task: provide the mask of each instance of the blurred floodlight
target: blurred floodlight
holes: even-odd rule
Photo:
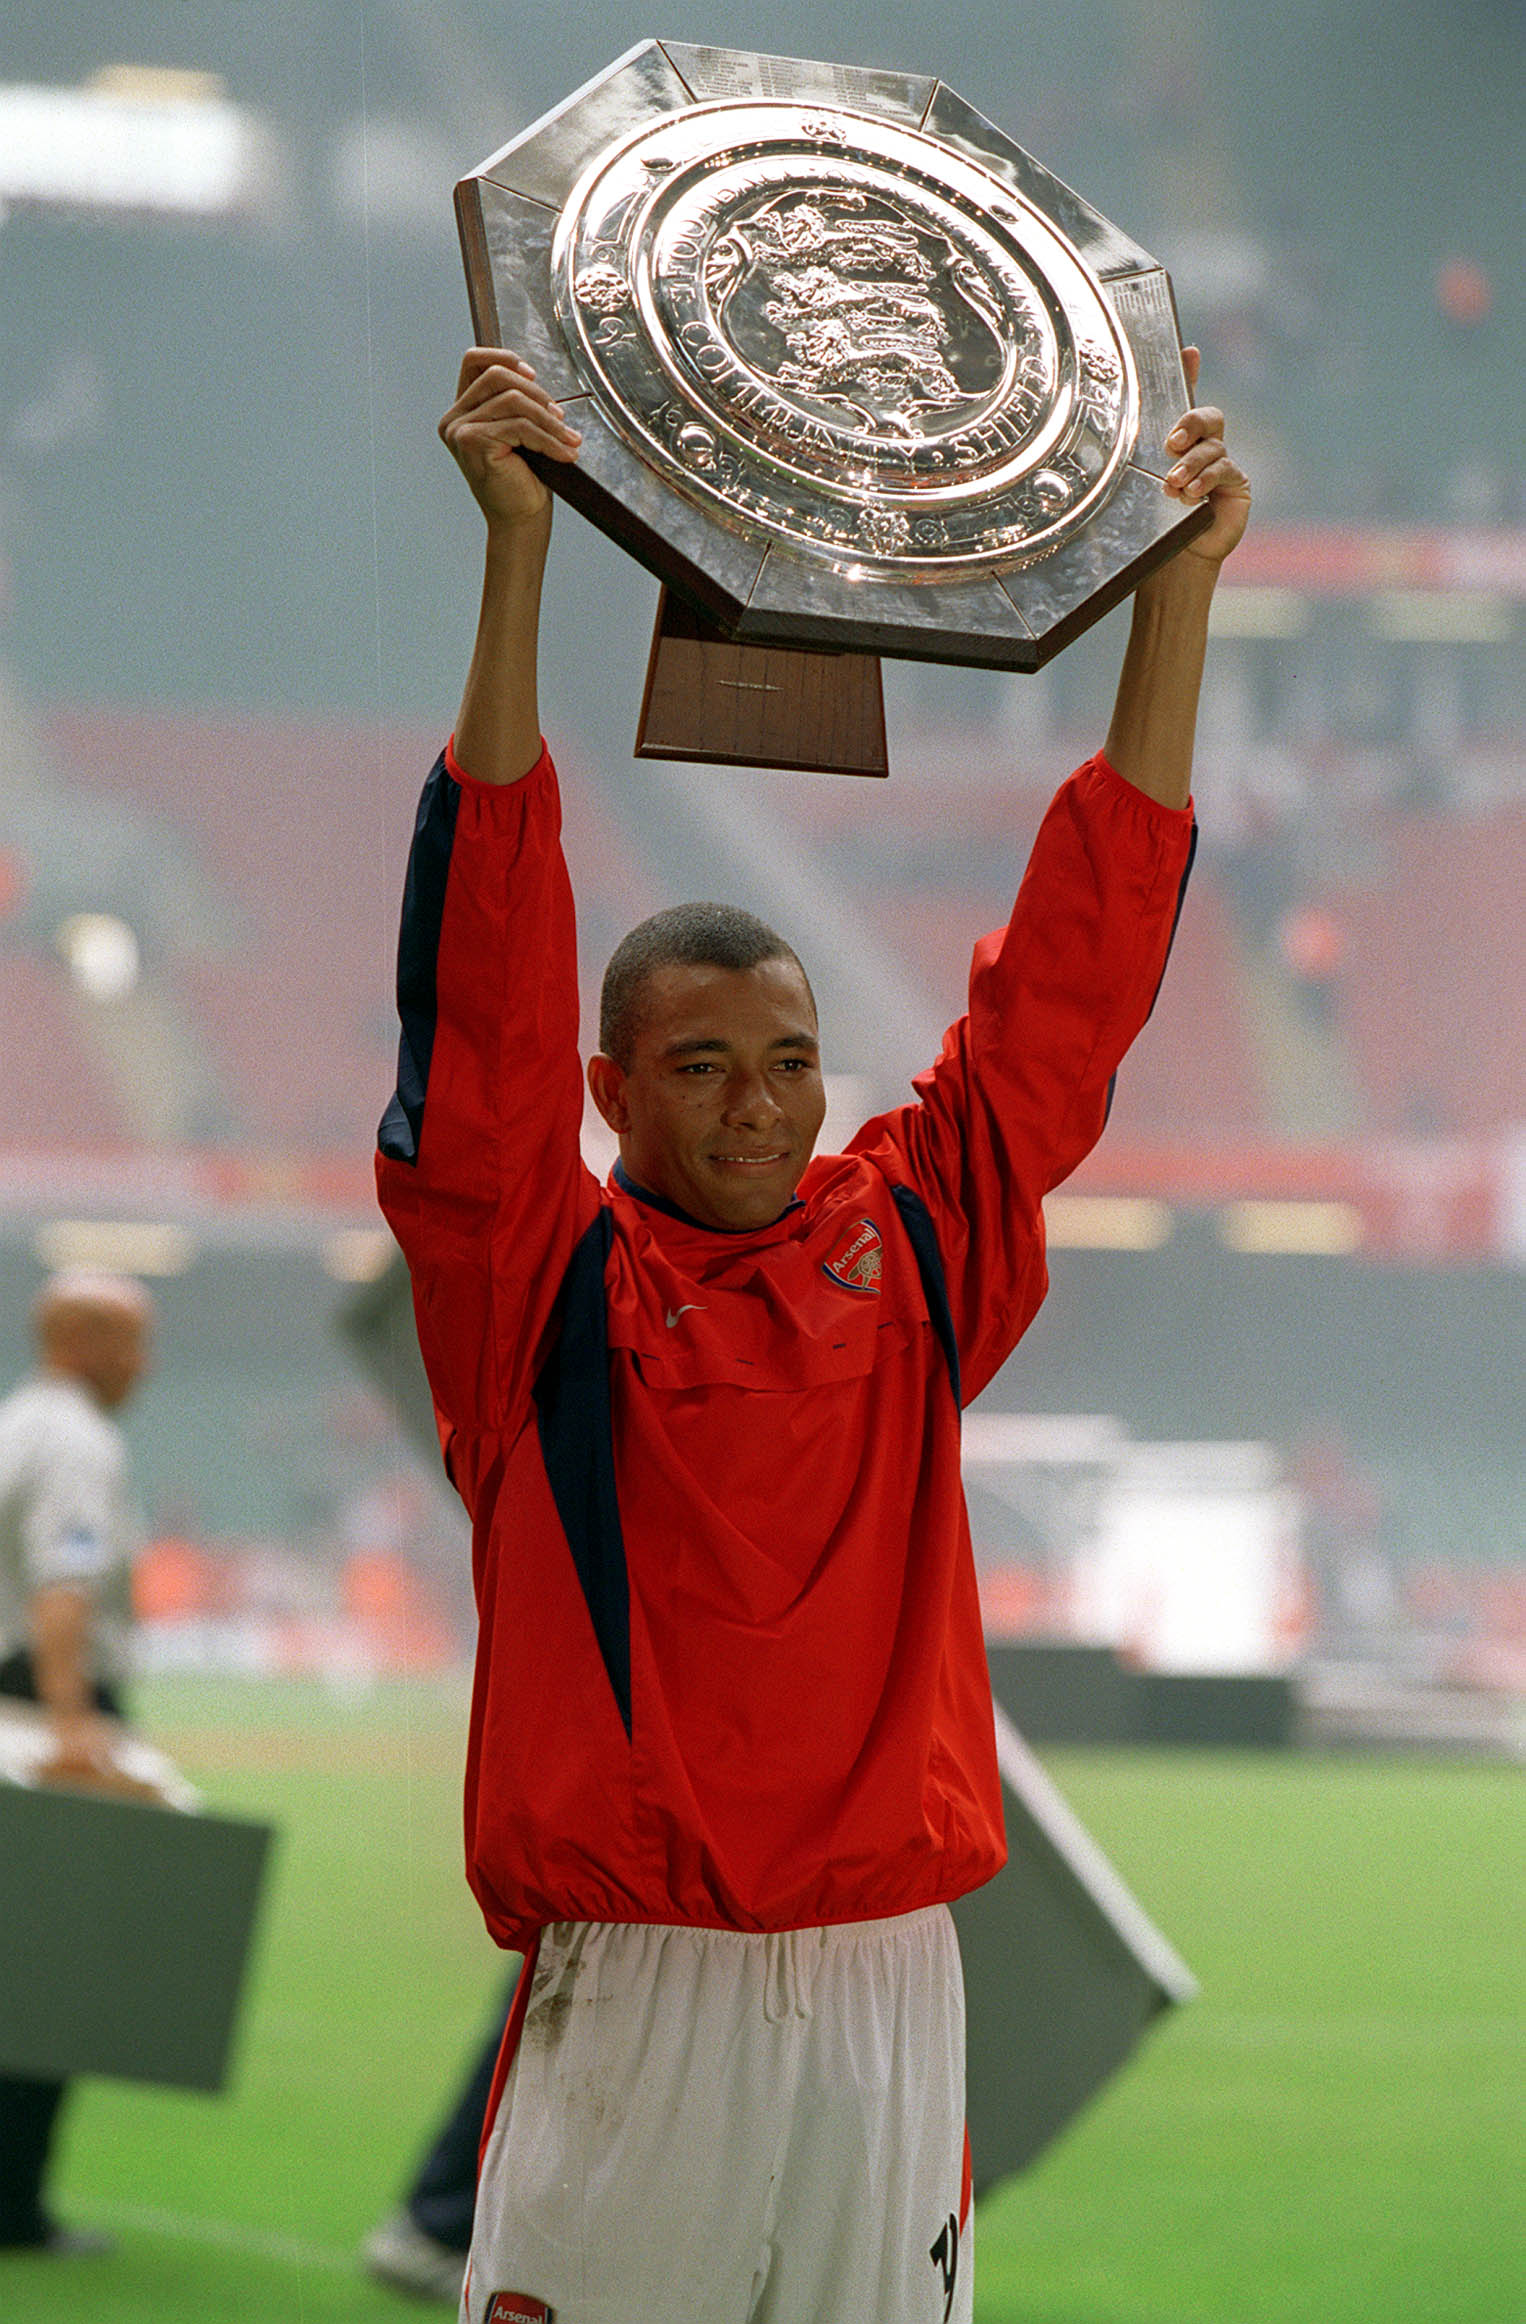
[[[1359,1248],[1363,1240],[1363,1220],[1356,1206],[1339,1202],[1305,1200],[1287,1201],[1242,1201],[1227,1206],[1219,1215],[1218,1228],[1221,1241],[1233,1252],[1261,1255],[1348,1255]]]
[[[188,104],[208,104],[221,102],[227,94],[222,76],[216,72],[187,68],[118,62],[98,68],[83,84],[92,92],[136,101]]]
[[[1050,1247],[1153,1251],[1164,1246],[1172,1234],[1174,1221],[1170,1206],[1158,1200],[1097,1195],[1051,1195],[1044,1204],[1046,1234]]]
[[[50,1271],[79,1269],[144,1276],[172,1276],[186,1272],[198,1255],[194,1239],[187,1230],[175,1224],[134,1221],[82,1220],[49,1222],[38,1229],[33,1242],[37,1258]]]
[[[83,913],[68,916],[56,930],[56,943],[78,988],[92,1000],[104,1003],[122,998],[136,986],[141,968],[140,948],[134,931],[121,919],[109,914]]]
[[[1511,641],[1515,625],[1512,607],[1503,596],[1489,590],[1413,590],[1380,591],[1371,602],[1371,623],[1376,636],[1408,642],[1503,644]]]
[[[214,76],[115,66],[81,89],[22,84],[0,85],[0,205],[22,204],[188,218],[219,218],[256,209],[270,182],[268,135],[252,116],[227,100]]]
[[[339,1231],[328,1237],[323,1246],[322,1263],[329,1276],[342,1283],[363,1284],[377,1280],[385,1270],[396,1247],[389,1232],[384,1229],[352,1229]]]
[[[1312,623],[1312,609],[1308,598],[1294,590],[1276,587],[1250,587],[1226,585],[1215,592],[1210,611],[1210,628],[1216,637],[1292,638],[1306,634]]]

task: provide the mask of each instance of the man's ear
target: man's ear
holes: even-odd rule
[[[629,1109],[626,1097],[626,1074],[614,1059],[598,1052],[589,1059],[587,1069],[588,1086],[599,1114],[609,1128],[618,1136],[623,1135],[629,1127]]]

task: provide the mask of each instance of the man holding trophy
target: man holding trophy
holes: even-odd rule
[[[1195,406],[1169,430],[1163,492],[1209,518],[1139,589],[1106,747],[1064,784],[1044,820],[1008,927],[975,946],[968,1004],[910,1103],[864,1125],[842,1156],[814,1156],[824,1105],[816,1013],[806,972],[783,936],[725,906],[680,906],[635,930],[611,961],[588,1086],[621,1151],[606,1187],[583,1167],[573,915],[537,698],[537,626],[552,499],[536,465],[577,463],[581,437],[518,355],[474,347],[440,430],[488,523],[481,625],[455,733],[426,785],[410,862],[399,960],[399,1087],[380,1131],[380,1198],[407,1257],[447,1468],[473,1519],[480,1642],[466,1781],[469,1875],[495,1938],[527,1956],[489,2110],[464,2317],[612,2324],[666,2314],[690,2324],[943,2324],[972,2315],[962,1987],[948,1902],[989,1879],[1005,1855],[987,1673],[959,1464],[959,1412],[1005,1361],[1045,1294],[1042,1200],[1101,1134],[1113,1076],[1155,1000],[1190,864],[1192,738],[1214,583],[1244,529],[1250,494],[1213,407]]]

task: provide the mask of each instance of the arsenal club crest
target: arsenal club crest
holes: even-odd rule
[[[823,1271],[834,1281],[847,1290],[878,1296],[881,1290],[883,1269],[883,1245],[880,1229],[868,1218],[857,1221],[834,1254],[823,1262]]]
[[[513,2291],[499,2291],[493,2295],[483,2324],[554,2324],[554,2311],[547,2303],[525,2294]]]

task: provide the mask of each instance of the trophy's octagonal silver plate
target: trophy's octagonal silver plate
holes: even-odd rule
[[[742,639],[852,645],[915,655],[1032,667],[1082,629],[1205,518],[1138,486],[1162,459],[1140,432],[1187,402],[1168,286],[1156,264],[938,83],[900,82],[878,110],[881,75],[647,42],[494,157],[457,190],[478,337],[555,350],[555,386],[599,454],[573,467],[545,463],[547,479]],[[738,576],[767,566],[767,586],[738,595]],[[1115,261],[1104,280],[1076,244]],[[936,134],[945,117],[958,118],[958,141]]]

